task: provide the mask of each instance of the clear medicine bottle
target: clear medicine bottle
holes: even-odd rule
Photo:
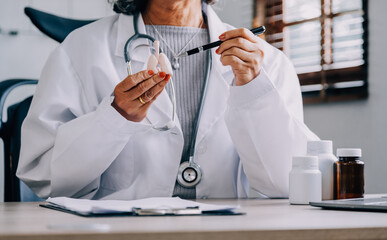
[[[321,193],[322,195],[321,186],[321,173],[318,168],[318,158],[315,156],[302,156],[298,157],[293,157],[291,173],[289,175],[289,200],[290,204],[309,204],[309,202],[314,202],[321,201]]]
[[[359,159],[362,155],[361,149],[338,148],[337,151],[337,156],[339,159],[334,165],[334,199],[362,198],[364,197],[364,163]]]
[[[333,168],[335,163],[338,159],[333,153],[333,146],[332,141],[324,140],[319,141],[307,141],[307,155],[316,156],[318,157],[318,161],[319,169],[322,175],[322,200],[333,200],[333,188],[334,184],[333,183],[334,179],[333,174]]]

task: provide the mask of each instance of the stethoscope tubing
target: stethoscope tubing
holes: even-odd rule
[[[212,63],[212,56],[211,51],[207,51],[207,64],[204,83],[200,100],[199,107],[198,111],[194,120],[194,126],[193,133],[190,144],[189,152],[189,156],[188,165],[186,161],[180,165],[180,169],[184,166],[185,169],[191,168],[194,169],[197,174],[198,179],[193,182],[191,181],[181,182],[182,176],[180,176],[181,172],[179,168],[178,182],[184,186],[189,188],[194,187],[200,182],[202,176],[202,172],[200,167],[194,160],[194,155],[197,136],[201,117],[204,106],[204,100],[206,96]],[[136,40],[142,38],[147,39],[153,42],[156,40],[153,37],[146,34],[139,33],[138,26],[138,18],[140,17],[140,13],[136,13],[133,17],[133,22],[135,34],[128,39],[125,44],[124,49],[124,56],[127,67],[128,74],[132,76],[131,62],[131,58],[127,51],[131,44]],[[172,115],[171,120],[166,126],[157,128],[153,126],[153,128],[159,131],[166,131],[171,129],[175,126],[176,104],[176,95],[174,85],[172,78],[171,78],[169,83],[171,84],[172,96],[173,111]],[[205,21],[207,22],[206,15],[203,10],[203,16]]]
[[[133,16],[133,22],[135,33],[135,34],[128,39],[125,44],[124,49],[124,55],[125,61],[127,65],[127,71],[129,75],[133,74],[131,66],[131,61],[130,54],[128,54],[128,48],[133,42],[134,41],[141,38],[147,39],[153,42],[156,40],[150,35],[139,33],[138,26],[138,19],[140,15],[141,14],[137,13]],[[176,95],[174,86],[174,82],[172,78],[170,78],[169,83],[171,84],[172,96],[173,109],[171,119],[172,120],[165,125],[165,126],[161,127],[157,127],[153,126],[154,129],[160,131],[166,131],[171,129],[175,126],[176,104]],[[149,45],[145,45],[143,46],[147,46]],[[162,52],[162,50],[159,51]]]

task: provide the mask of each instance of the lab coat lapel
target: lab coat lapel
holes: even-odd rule
[[[148,111],[147,118],[152,124],[161,124],[165,123],[170,120],[173,109],[172,103],[167,92],[164,90],[162,93],[152,105]],[[121,13],[118,22],[117,37],[116,42],[115,55],[119,57],[124,61],[124,50],[125,44],[128,39],[135,34],[133,23],[133,16],[125,15]],[[147,61],[151,53],[144,48],[144,51],[139,54],[132,55],[132,66],[143,66],[139,69],[133,69],[133,73],[138,72],[146,69]],[[140,14],[138,21],[138,29],[140,33],[146,33],[145,26],[142,16]],[[141,44],[148,44],[148,40],[144,39],[133,41],[132,49]],[[181,129],[180,125],[181,124],[177,123],[177,127]],[[177,116],[174,117],[177,119]]]
[[[234,77],[231,67],[222,65],[220,61],[220,56],[215,53],[216,47],[210,51],[212,51],[212,67],[211,71],[204,105],[202,115],[200,120],[196,143],[196,147],[204,137],[211,129],[211,128],[223,115],[227,106],[227,100],[229,96],[229,89]],[[207,13],[210,36],[210,42],[218,41],[218,36],[227,31],[227,30],[223,22],[218,17],[211,7],[208,7]]]

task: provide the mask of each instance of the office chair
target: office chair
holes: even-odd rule
[[[37,84],[38,80],[22,79],[11,79],[0,82],[0,137],[4,143],[4,178],[4,201],[8,202],[26,200],[39,200],[26,185],[21,182],[16,175],[20,151],[21,127],[23,121],[26,116],[32,100],[32,96],[28,98],[7,108],[8,119],[4,123],[2,115],[5,105],[5,101],[10,92],[19,86],[26,85]],[[51,38],[59,42],[63,41],[69,33],[78,28],[95,21],[96,20],[82,20],[68,19],[50,14],[28,7],[25,8],[25,13],[37,28]],[[26,196],[30,194],[34,196]]]
[[[37,84],[37,80],[17,79],[12,79],[0,82],[0,137],[3,141],[4,145],[4,168],[5,172],[4,187],[4,201],[20,201],[20,187],[19,180],[16,176],[16,171],[19,157],[21,126],[24,119],[28,111],[32,98],[31,96],[22,101],[11,106],[7,110],[7,121],[4,123],[2,114],[4,109],[6,100],[9,94],[16,88],[23,85]]]
[[[66,38],[69,33],[78,28],[95,21],[96,20],[78,20],[65,18],[50,14],[28,7],[24,9],[26,15],[29,17],[32,22],[38,29],[49,37],[61,43]]]

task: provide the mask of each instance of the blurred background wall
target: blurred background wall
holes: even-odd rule
[[[386,59],[387,51],[385,44],[387,37],[385,24],[386,20],[387,1],[383,0],[369,0],[369,75],[368,79],[369,85],[369,98],[366,100],[324,104],[314,104],[304,106],[305,114],[305,122],[323,139],[330,139],[334,141],[334,147],[358,147],[363,149],[363,155],[362,159],[365,163],[365,180],[367,193],[387,193],[387,159],[385,151],[387,147],[387,79],[386,75],[387,63]]]

